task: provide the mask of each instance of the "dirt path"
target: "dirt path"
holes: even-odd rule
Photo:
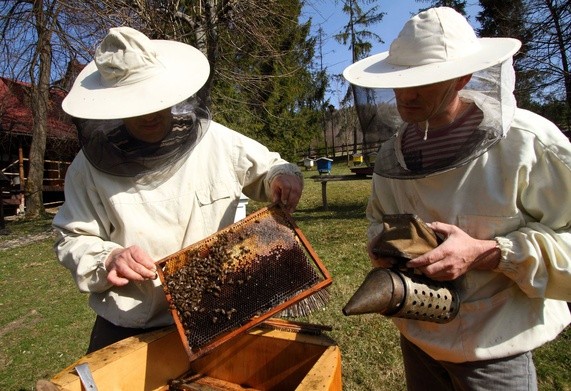
[[[2,241],[0,241],[0,252],[5,250],[30,244],[39,241],[50,238],[54,238],[55,240],[55,236],[54,231],[51,230],[43,232],[24,236],[20,238],[13,239]]]
[[[14,216],[7,216],[5,219],[7,231],[5,234],[0,235],[0,251],[22,246],[43,240],[51,238],[55,240],[56,236],[54,231],[50,226],[49,229],[43,221],[32,230],[37,231],[31,234],[23,235],[14,238],[16,235],[15,230],[10,229],[10,223],[20,219],[22,217]],[[54,216],[57,212],[58,208],[50,208],[45,210],[46,214]],[[44,231],[40,230],[44,229]]]

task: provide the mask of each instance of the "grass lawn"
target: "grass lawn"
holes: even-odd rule
[[[369,269],[365,246],[366,228],[365,207],[369,191],[369,181],[331,182],[327,185],[329,210],[325,211],[321,206],[321,184],[313,182],[309,177],[318,173],[314,171],[303,171],[307,179],[303,197],[293,217],[332,275],[331,300],[325,310],[316,312],[304,320],[334,326],[329,334],[341,347],[344,390],[396,391],[405,389],[397,332],[390,320],[378,315],[344,317],[340,310],[362,281]],[[53,237],[26,245],[0,250],[0,391],[32,390],[37,379],[49,378],[82,356],[85,352],[94,316],[87,304],[87,296],[79,293],[68,271],[58,264],[52,249]],[[541,390],[571,390],[571,332],[569,327],[557,339],[534,352]],[[0,236],[0,244],[37,232],[46,232],[49,228],[50,220],[38,222],[9,221],[7,225],[11,232],[9,236]],[[351,173],[345,164],[335,164],[332,174]],[[264,206],[259,203],[249,202],[248,212]]]

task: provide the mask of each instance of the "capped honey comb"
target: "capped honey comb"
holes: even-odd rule
[[[194,359],[268,318],[296,304],[331,284],[331,277],[321,261],[289,214],[277,204],[273,204],[252,214],[242,220],[156,263],[159,275],[176,324],[190,359]]]

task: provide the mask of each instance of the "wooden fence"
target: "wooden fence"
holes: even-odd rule
[[[357,144],[347,144],[337,145],[333,147],[314,148],[312,147],[298,153],[298,163],[301,163],[306,158],[316,159],[322,157],[326,157],[334,160],[335,161],[340,161],[347,159],[348,164],[353,161],[356,161],[357,159],[362,160],[364,164],[372,164],[379,146],[377,145],[372,145],[364,146],[362,142]]]

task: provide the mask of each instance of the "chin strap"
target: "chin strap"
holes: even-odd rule
[[[457,93],[455,90],[456,80],[458,79],[452,79],[447,89],[438,106],[436,106],[432,112],[424,122],[425,124],[424,135],[423,140],[426,141],[427,139],[429,127],[429,120],[433,118],[449,101],[450,97]],[[451,124],[454,119],[450,122]]]

